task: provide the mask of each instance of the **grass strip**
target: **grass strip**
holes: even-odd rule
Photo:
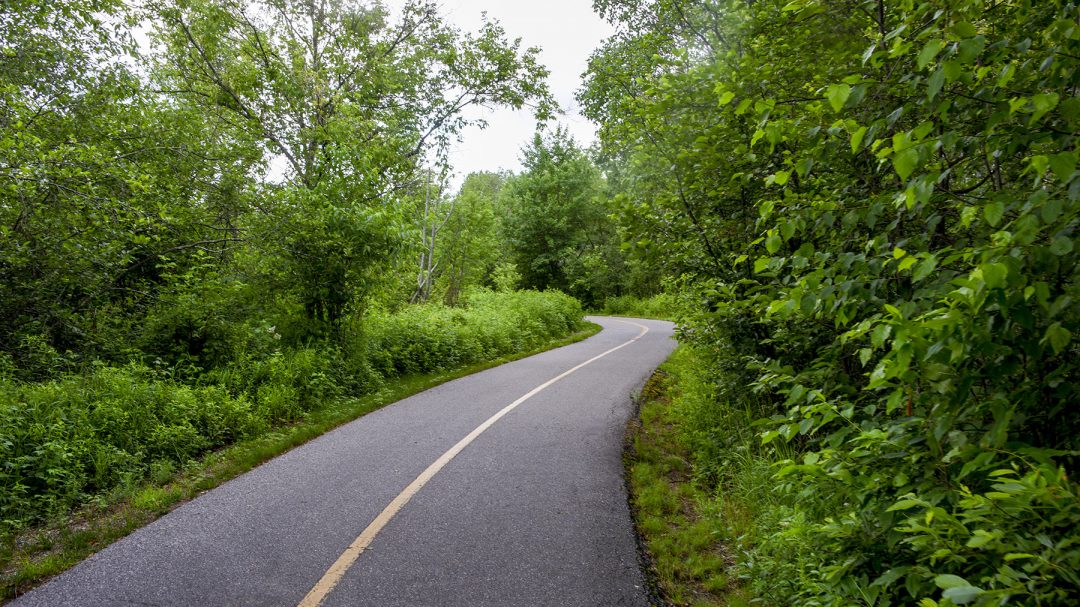
[[[277,428],[261,436],[240,442],[193,461],[175,474],[150,480],[130,489],[120,489],[78,510],[66,518],[20,532],[0,547],[0,603],[5,603],[73,566],[89,556],[203,493],[335,428],[402,399],[440,384],[516,360],[584,340],[600,331],[601,326],[586,322],[580,331],[532,350],[446,372],[412,375],[388,381],[386,386],[373,394],[340,400],[310,413],[301,421]]]
[[[681,345],[646,383],[640,395],[640,414],[628,427],[628,447],[625,458],[631,505],[636,525],[652,569],[653,578],[663,599],[672,605],[693,607],[740,606],[750,605],[749,599],[735,572],[735,559],[731,548],[735,543],[737,513],[738,507],[715,498],[693,480],[692,453],[684,438],[679,412],[680,399],[684,397],[683,384],[694,362],[690,351]]]

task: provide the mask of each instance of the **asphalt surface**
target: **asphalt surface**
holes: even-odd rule
[[[624,426],[633,411],[632,396],[674,347],[671,322],[626,319],[650,329],[642,338],[580,369],[539,392],[492,425],[441,470],[389,522],[322,603],[327,606],[648,606],[623,479],[622,454]],[[265,464],[184,505],[13,602],[12,606],[296,606],[356,537],[418,475],[448,449],[497,412],[542,383],[640,334],[640,327],[610,318],[591,318],[605,329],[587,340],[452,381],[362,417]]]

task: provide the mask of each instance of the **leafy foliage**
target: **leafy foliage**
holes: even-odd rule
[[[451,138],[471,123],[461,111],[469,106],[499,104],[517,108],[534,102],[541,117],[547,113],[546,70],[536,62],[537,49],[520,49],[520,41],[508,41],[501,27],[489,21],[475,34],[464,34],[441,21],[434,2],[408,1],[396,23],[378,3],[207,0],[170,2],[159,13],[157,37],[164,48],[158,78],[181,100],[236,126],[239,135],[287,165],[287,182],[254,235],[277,272],[277,286],[294,292],[317,329],[337,331],[353,306],[362,305],[398,253],[406,223],[401,210],[388,202],[418,177],[418,158],[443,154]]]
[[[523,286],[536,289],[557,288],[578,297],[588,306],[593,306],[609,294],[617,294],[621,286],[618,274],[621,263],[613,226],[602,201],[603,183],[599,170],[562,126],[545,135],[539,131],[531,144],[523,150],[524,173],[508,182],[505,193],[505,231]]]
[[[1076,171],[1077,63],[1080,30],[1073,2],[727,2],[633,1],[596,2],[621,31],[594,56],[582,101],[601,125],[606,157],[619,168],[629,234],[670,248],[667,269],[700,304],[688,307],[684,338],[714,352],[715,377],[736,387],[720,391],[717,406],[743,413],[743,425],[760,419],[762,458],[781,456],[776,490],[785,503],[761,515],[760,525],[783,529],[750,546],[746,564],[760,595],[779,604],[826,605],[1072,604],[1080,598],[1079,502],[1073,476],[1078,462],[1075,352],[1077,280],[1074,246],[1080,179]],[[715,449],[703,449],[701,466],[711,466],[738,443],[718,436]]]
[[[440,259],[444,261],[445,290],[444,301],[451,305],[456,303],[464,290],[469,286],[493,282],[491,278],[499,261],[509,256],[502,240],[502,223],[498,205],[503,187],[507,180],[507,175],[498,173],[474,173],[467,176],[456,199],[452,212],[444,228],[444,237],[439,245]]]
[[[462,129],[477,122],[464,111],[472,105],[530,108],[542,119],[553,109],[536,49],[524,48],[492,20],[470,33],[446,24],[432,1],[410,1],[396,14],[375,1],[179,0],[137,7],[106,0],[15,0],[0,7],[0,363],[0,535],[147,476],[164,476],[206,451],[305,416],[336,401],[376,389],[391,376],[459,367],[530,347],[577,327],[580,305],[557,294],[467,295],[488,273],[491,225],[473,230],[467,222],[495,213],[486,200],[458,220],[454,303],[476,301],[451,313],[437,306],[410,308],[394,297],[393,272],[406,258],[414,220],[410,197],[428,165],[445,163],[447,146]]]
[[[663,293],[644,299],[628,295],[612,297],[605,299],[600,310],[603,314],[649,318],[672,319],[679,306],[678,297],[670,294]]]
[[[176,367],[133,364],[117,367],[98,366],[90,373],[68,375],[48,382],[26,383],[0,377],[0,461],[6,462],[0,478],[0,534],[65,511],[99,494],[139,481],[157,469],[172,469],[212,449],[260,434],[281,423],[298,420],[333,405],[335,401],[374,392],[391,379],[407,374],[450,370],[527,350],[577,330],[581,321],[580,303],[560,293],[523,292],[504,294],[478,291],[469,293],[467,307],[451,308],[436,305],[410,306],[395,314],[375,314],[348,348],[284,348],[275,327],[262,328],[250,339],[251,349],[233,356],[231,364],[217,367],[193,385],[172,376]]]
[[[139,314],[152,299],[151,292],[162,277],[162,264],[182,262],[193,252],[233,240],[226,226],[246,188],[237,183],[251,155],[223,143],[217,133],[196,114],[155,103],[128,66],[131,52],[124,36],[114,33],[126,15],[112,3],[29,3],[5,4],[0,41],[5,58],[0,76],[0,346],[14,358],[18,376],[38,379],[99,357],[120,357],[114,345],[132,337],[122,317]],[[189,148],[192,140],[202,138],[198,155]],[[231,154],[229,163],[217,159]]]

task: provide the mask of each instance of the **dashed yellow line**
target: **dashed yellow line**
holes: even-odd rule
[[[378,534],[386,525],[412,498],[427,482],[466,447],[501,418],[532,397],[553,384],[588,365],[638,340],[650,330],[646,326],[625,320],[616,321],[640,327],[641,331],[636,337],[620,345],[610,349],[570,369],[536,387],[492,416],[438,458],[389,503],[346,549],[300,602],[298,607],[318,607],[335,587],[363,552],[367,549]]]

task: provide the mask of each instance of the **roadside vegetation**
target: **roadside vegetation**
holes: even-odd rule
[[[716,432],[712,386],[702,375],[700,360],[689,347],[681,345],[644,386],[639,398],[640,414],[630,428],[626,461],[632,509],[662,596],[672,605],[693,607],[750,605],[745,581],[740,579],[737,554],[741,542],[750,543],[752,513],[760,507],[758,500],[767,493],[771,474],[767,465],[755,470],[741,470],[749,476],[738,483],[728,482],[717,495],[717,479],[706,476],[700,449],[705,433]]]
[[[535,348],[581,329],[581,312],[579,302],[559,293],[522,292],[501,294],[478,291],[471,294],[465,307],[451,308],[435,305],[413,305],[395,313],[370,315],[364,330],[340,346],[282,348],[272,328],[250,330],[250,340],[230,364],[187,378],[175,377],[173,368],[162,370],[136,361],[120,367],[104,366],[42,382],[0,381],[0,458],[6,463],[0,489],[0,515],[8,532],[67,512],[70,508],[119,488],[127,489],[150,477],[164,481],[187,462],[210,451],[309,417],[340,401],[378,392],[398,377],[450,371]]]
[[[682,345],[646,409],[634,484],[673,600],[813,606],[1071,605],[1080,603],[1080,415],[1077,411],[1080,312],[1075,240],[1080,202],[1080,10],[1074,1],[904,0],[593,0],[615,33],[592,55],[577,102],[600,129],[590,150],[548,120],[558,114],[537,49],[524,48],[495,22],[465,33],[444,22],[434,1],[408,0],[400,12],[362,1],[173,0],[146,6],[114,0],[17,0],[0,11],[0,536],[14,550],[40,526],[122,495],[151,509],[193,495],[204,462],[247,445],[277,444],[364,410],[400,378],[448,371],[531,348],[578,329],[582,309],[677,320]],[[475,172],[451,192],[449,149],[471,120],[470,106],[530,108],[540,123],[516,173]],[[87,541],[75,525],[65,530],[73,546]]]
[[[703,406],[672,404],[667,420],[691,479],[720,518],[743,590],[759,604],[835,606],[1071,605],[1080,603],[1080,416],[1076,407],[1080,313],[1075,243],[1080,203],[1077,140],[1080,135],[1080,24],[1076,2],[888,1],[597,0],[594,5],[618,30],[593,56],[580,101],[600,127],[601,153],[630,262],[653,264],[679,302],[680,338],[699,359],[689,390]],[[730,500],[743,507],[727,520]],[[683,516],[673,502],[667,518]]]
[[[599,327],[582,323],[580,303],[562,294],[527,291],[501,294],[479,291],[469,294],[467,306],[416,305],[371,319],[369,333],[348,350],[306,349],[284,350],[271,348],[193,382],[185,382],[132,362],[124,367],[104,367],[39,383],[0,381],[0,443],[6,467],[0,498],[5,526],[0,554],[0,590],[5,598],[65,568],[186,500],[338,425],[443,381],[593,334]]]
[[[599,310],[600,314],[619,316],[673,320],[677,311],[678,302],[675,296],[663,292],[649,297],[644,298],[631,295],[624,295],[605,298]]]

